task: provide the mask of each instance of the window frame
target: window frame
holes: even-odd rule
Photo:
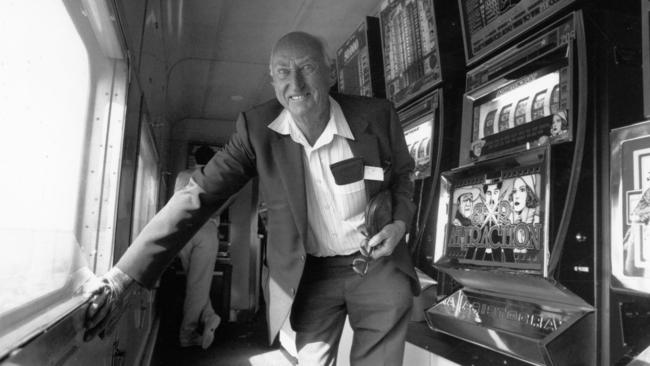
[[[90,85],[87,105],[79,107],[86,108],[86,133],[85,159],[82,163],[81,186],[79,208],[76,226],[72,232],[79,243],[81,253],[88,265],[72,272],[64,286],[50,291],[37,298],[4,313],[0,320],[0,361],[13,351],[47,330],[62,319],[71,314],[88,300],[86,292],[96,274],[101,275],[112,267],[120,172],[124,135],[129,75],[129,65],[123,56],[124,44],[115,45],[115,40],[122,39],[113,16],[114,12],[109,1],[72,0],[62,2],[88,53]],[[92,24],[99,18],[113,26]],[[107,41],[114,46],[106,46]]]

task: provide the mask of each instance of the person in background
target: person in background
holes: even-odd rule
[[[221,321],[220,317],[215,313],[209,296],[214,268],[219,248],[218,242],[219,216],[212,216],[179,252],[182,265],[186,273],[186,292],[183,305],[183,315],[179,335],[180,347],[199,346],[206,350],[212,343],[214,339],[214,333]],[[210,146],[202,145],[193,152],[197,166],[180,172],[176,178],[174,192],[179,191],[187,186],[193,173],[202,168],[214,155],[214,151]]]
[[[258,177],[268,212],[268,238],[262,284],[266,299],[269,340],[273,341],[288,318],[296,335],[299,365],[334,365],[340,338],[347,315],[354,332],[350,360],[354,366],[402,365],[406,333],[413,301],[421,289],[404,238],[414,214],[412,174],[414,167],[397,114],[389,100],[328,94],[334,82],[331,60],[322,41],[308,33],[292,32],[282,37],[271,50],[270,73],[276,98],[241,114],[229,142],[200,170],[193,174],[189,184],[174,195],[163,209],[152,219],[118,262],[103,278],[105,285],[95,291],[87,306],[85,340],[94,337],[135,283],[151,287],[174,256],[213,213],[222,209],[229,199],[254,177]],[[381,192],[388,192],[392,202],[392,220],[370,239],[364,236],[364,210],[369,200]],[[369,257],[359,251],[362,246],[371,248]]]

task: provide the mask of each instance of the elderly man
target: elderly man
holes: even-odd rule
[[[168,203],[151,221],[116,265],[103,279],[108,285],[91,299],[87,314],[87,336],[92,337],[99,331],[105,315],[131,286],[132,281],[151,287],[173,257],[201,225],[250,179],[257,176],[268,208],[268,229],[267,266],[263,270],[263,284],[266,296],[269,336],[272,341],[288,316],[295,331],[300,365],[333,365],[346,314],[354,331],[350,362],[355,365],[399,365],[402,361],[405,337],[413,296],[420,288],[403,238],[414,212],[412,200],[413,184],[409,177],[414,167],[396,114],[389,101],[329,94],[328,90],[333,83],[330,62],[322,42],[308,33],[294,32],[283,36],[273,48],[270,60],[270,73],[277,100],[273,100],[240,114],[231,140],[201,171],[194,174],[189,184],[173,196]],[[369,240],[364,235],[364,209],[369,198],[387,189],[392,199],[392,220]],[[357,266],[360,248],[365,243],[372,248],[367,265]]]

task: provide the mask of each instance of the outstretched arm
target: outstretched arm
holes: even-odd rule
[[[147,288],[153,287],[159,277],[181,249],[214,213],[226,207],[242,186],[256,174],[254,158],[247,134],[245,119],[242,114],[237,123],[237,130],[222,152],[217,153],[203,169],[194,174],[187,186],[175,193],[166,205],[152,218],[118,262],[101,280],[94,288],[90,295],[91,299],[87,306],[85,323],[87,340],[98,334],[115,319],[119,318],[119,308],[124,302],[134,281]]]

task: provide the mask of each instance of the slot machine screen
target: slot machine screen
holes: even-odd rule
[[[471,115],[471,133],[469,157],[473,159],[519,147],[523,145],[536,146],[548,143],[557,143],[572,140],[572,130],[568,90],[568,68],[562,64],[543,68],[514,80],[502,79],[475,93],[467,93],[466,98],[466,108]]]
[[[342,45],[337,51],[336,56],[338,91],[346,94],[385,98],[380,34],[379,25],[379,20],[374,17],[367,17],[356,30]]]
[[[485,167],[473,173],[473,167],[464,170],[443,173],[443,177],[449,184],[441,184],[441,206],[447,208],[442,216],[445,223],[444,241],[442,243],[442,258],[458,264],[458,266],[499,268],[532,274],[545,275],[547,249],[545,213],[547,209],[546,200],[546,175],[543,161],[535,164],[500,169],[498,178],[486,179],[486,172],[494,172],[493,167]]]
[[[414,175],[416,179],[419,179],[427,177],[431,175],[431,162],[432,140],[433,119],[432,116],[426,116],[416,121],[412,124],[404,128],[404,133],[407,145],[411,156],[415,162],[415,166]]]
[[[439,59],[438,39],[433,0],[396,0],[391,2],[380,12],[380,18],[383,47],[384,69],[384,76],[386,84],[386,97],[399,107],[438,84],[442,81]]]
[[[437,90],[421,98],[416,102],[397,112],[402,123],[406,142],[409,152],[415,163],[414,176],[415,179],[424,179],[432,175],[433,157],[433,149],[436,144],[435,139],[439,137],[435,124],[439,113],[439,93]]]
[[[612,218],[611,263],[613,279],[612,283],[613,287],[643,292],[650,293],[650,121],[614,130],[611,134],[611,166]]]
[[[566,6],[574,2],[576,0],[458,0],[461,14],[465,48],[466,62],[470,65],[542,21],[548,18]]]

